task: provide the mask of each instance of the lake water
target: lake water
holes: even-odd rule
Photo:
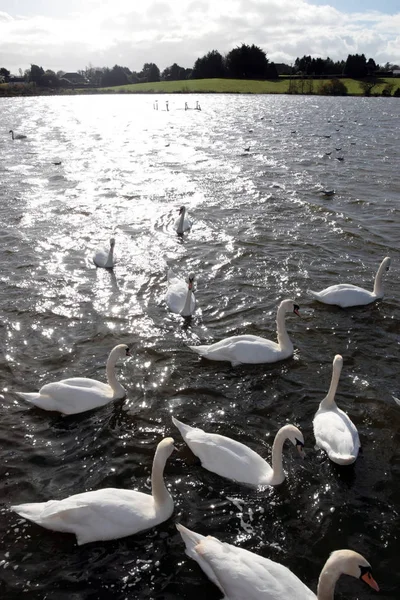
[[[331,550],[348,547],[360,552],[369,560],[381,589],[379,599],[396,600],[399,591],[400,425],[399,387],[400,295],[400,103],[398,99],[212,95],[158,97],[159,111],[152,108],[156,97],[123,95],[0,99],[0,316],[1,346],[0,491],[0,592],[9,600],[155,599],[159,600],[218,599],[222,595],[186,554],[175,521],[283,563],[315,591],[320,571]],[[175,503],[174,517],[151,531],[122,539],[77,547],[74,535],[51,532],[25,521],[9,510],[11,504],[47,500],[101,487],[126,487],[149,492],[152,458],[159,439],[172,435],[179,450],[171,455],[164,474]],[[185,422],[235,438],[269,459],[274,435],[285,422],[297,425],[304,434],[306,457],[303,462],[289,443],[284,446],[284,466],[288,477],[281,487],[258,491],[219,477],[193,462],[171,420],[172,414]],[[113,345],[128,342],[134,357],[118,365],[117,371],[128,398],[91,412],[66,418],[28,406],[15,392],[36,390],[45,383],[70,376],[94,377],[105,382],[105,362]],[[200,359],[187,345],[213,342],[233,334],[250,333],[276,339],[276,307],[285,297],[297,300],[302,318],[287,316],[288,331],[295,347],[295,357],[272,365],[238,366]],[[363,450],[353,467],[336,467],[315,446],[311,420],[330,383],[333,357],[342,353],[344,363],[336,400],[358,427]],[[385,255],[392,258],[391,270],[385,275],[385,299],[371,306],[344,310],[315,303],[306,291],[348,281],[372,289],[375,272]],[[163,300],[168,266],[184,276],[191,270],[196,273],[198,310],[190,323],[168,312]],[[113,273],[93,267],[92,256],[97,246],[106,246],[113,235],[116,239],[117,266]],[[376,598],[376,593],[357,580],[344,576],[337,585],[337,598]],[[173,228],[180,205],[185,205],[194,223],[191,233],[179,238]],[[27,135],[26,140],[12,142],[8,130]],[[335,196],[325,197],[320,189],[336,189]],[[193,110],[197,99],[202,110]]]

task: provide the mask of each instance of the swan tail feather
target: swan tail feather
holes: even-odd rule
[[[25,504],[15,505],[11,506],[11,509],[22,517],[36,523],[41,524],[41,517],[43,512],[44,504],[46,503],[27,503]]]
[[[178,523],[176,526],[185,544],[186,548],[186,554],[192,558],[196,558],[195,547],[206,537],[202,535],[192,531],[182,525]]]
[[[173,424],[177,427],[181,434],[183,438],[190,433],[190,432],[193,428],[190,426],[180,421],[174,417],[172,417]]]
[[[16,392],[16,394],[28,402],[36,405],[38,400],[40,399],[40,394],[38,393],[30,393]]]
[[[189,346],[189,348],[198,354],[202,356],[205,356],[207,352],[208,346],[204,345],[199,345],[201,346]]]
[[[356,460],[357,456],[349,454],[350,455],[344,455],[336,453],[331,452],[329,456],[331,460],[337,464],[344,465],[348,465],[353,464]]]
[[[319,292],[313,291],[315,290],[307,289],[307,293],[312,296],[316,298],[318,298],[319,294]]]

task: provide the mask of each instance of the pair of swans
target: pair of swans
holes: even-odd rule
[[[166,462],[174,449],[174,440],[169,437],[159,441],[154,457],[151,476],[152,494],[148,494],[132,490],[113,488],[108,488],[76,494],[62,500],[52,500],[45,502],[20,504],[10,507],[22,517],[50,530],[75,534],[78,545],[99,541],[110,540],[132,535],[155,526],[166,520],[173,514],[174,502],[165,484],[163,476]]]
[[[192,222],[190,220],[186,215],[186,208],[185,206],[181,206],[179,210],[179,218],[176,220],[175,225],[176,232],[181,235],[182,234],[190,230],[192,226]]]
[[[37,393],[30,393],[16,392],[21,398],[40,408],[50,411],[57,411],[65,415],[77,414],[103,406],[112,401],[126,397],[126,391],[118,381],[115,374],[115,365],[119,359],[131,356],[129,347],[123,343],[112,348],[107,361],[106,370],[108,384],[93,379],[81,377],[70,378],[44,385]]]
[[[94,254],[93,259],[94,264],[98,267],[104,268],[111,269],[115,266],[114,252],[115,244],[115,239],[111,237],[110,242],[110,246],[109,250],[99,250]]]
[[[330,305],[336,305],[344,308],[367,305],[379,299],[383,298],[384,294],[383,283],[383,276],[385,272],[389,270],[391,261],[390,257],[385,257],[381,263],[376,274],[374,282],[374,287],[372,292],[361,287],[350,284],[339,284],[330,286],[319,292],[307,290],[317,301]]]
[[[211,345],[189,346],[190,348],[201,356],[211,360],[222,361],[229,361],[234,366],[241,364],[250,364],[273,363],[290,357],[293,353],[293,345],[286,330],[285,317],[287,313],[293,313],[299,315],[299,306],[292,300],[288,299],[282,301],[278,307],[277,316],[277,335],[278,343],[272,341],[262,337],[253,335],[245,335],[231,336]]]
[[[19,140],[26,139],[27,137],[26,135],[20,134],[15,134],[13,130],[10,130],[9,132],[11,135],[12,140]]]
[[[187,283],[184,279],[180,279],[170,268],[167,275],[168,287],[165,297],[165,300],[169,309],[173,312],[181,315],[184,317],[189,317],[194,314],[196,307],[196,300],[193,291],[194,281],[195,277],[193,273],[189,274]]]
[[[378,585],[373,578],[371,567],[367,560],[360,554],[351,550],[339,550],[332,553],[325,564],[320,574],[316,596],[291,570],[281,564],[230,544],[221,542],[217,538],[210,536],[204,536],[178,524],[177,528],[186,546],[186,554],[197,562],[207,576],[221,591],[224,595],[224,600],[333,600],[336,582],[343,573],[362,580],[374,590],[379,591]]]

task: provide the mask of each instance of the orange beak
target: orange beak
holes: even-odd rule
[[[365,574],[361,576],[361,579],[366,583],[373,589],[378,592],[379,591],[379,587],[378,585],[372,576],[369,572],[366,572]]]

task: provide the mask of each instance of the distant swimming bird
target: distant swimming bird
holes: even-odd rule
[[[383,276],[384,272],[389,270],[391,261],[390,257],[385,257],[379,267],[375,277],[373,291],[371,292],[361,287],[350,284],[339,284],[330,286],[319,292],[308,290],[309,293],[317,300],[323,303],[331,305],[337,305],[343,308],[366,305],[384,297],[383,283]]]
[[[188,529],[180,524],[176,525],[186,547],[186,554],[198,563],[205,574],[221,591],[225,600],[333,600],[336,583],[341,574],[346,574],[362,580],[374,590],[379,591],[378,584],[373,580],[371,566],[362,555],[350,550],[338,550],[333,552],[326,562],[321,572],[318,583],[317,596],[292,572],[283,565],[244,549],[221,541],[214,537],[202,535]]]
[[[96,266],[99,267],[111,269],[115,266],[114,253],[115,243],[115,239],[111,237],[110,242],[110,248],[108,251],[102,250],[98,250],[93,257],[93,261]]]
[[[344,157],[337,157],[335,158],[339,161],[344,161]]]
[[[326,196],[333,196],[335,194],[335,190],[334,189],[328,190],[326,190],[322,189],[321,192],[322,193]]]
[[[292,300],[283,300],[278,307],[277,316],[277,333],[278,343],[262,337],[253,335],[244,335],[232,336],[210,345],[189,346],[189,348],[203,357],[211,360],[224,361],[229,361],[234,366],[241,364],[250,364],[273,363],[290,357],[293,353],[293,345],[287,333],[285,321],[285,315],[290,312],[299,315],[299,306]]]
[[[172,417],[173,422],[192,451],[200,460],[203,467],[212,472],[235,481],[258,487],[267,485],[272,486],[281,484],[285,478],[282,461],[283,444],[287,438],[292,443],[303,457],[304,438],[299,429],[289,424],[280,428],[275,437],[272,449],[272,467],[257,453],[246,445],[231,438],[217,434],[208,433],[199,428],[192,427]]]
[[[328,139],[329,137],[330,139],[331,135],[323,135],[323,137]]]
[[[313,422],[314,433],[317,445],[321,449],[325,450],[331,460],[340,465],[346,465],[354,463],[358,455],[360,444],[358,432],[356,427],[346,413],[337,406],[335,400],[335,396],[343,363],[343,359],[341,355],[336,355],[333,362],[333,369],[330,387],[327,395],[320,403],[319,408],[315,415]]]
[[[342,150],[342,148],[335,148],[336,151],[338,151]]]
[[[168,287],[165,298],[167,305],[171,311],[184,317],[189,317],[195,312],[196,306],[196,300],[193,291],[193,284],[195,277],[193,273],[189,273],[188,281],[181,279],[170,269],[167,274],[168,282]]]
[[[62,164],[62,161],[57,161],[59,162],[53,162],[53,164],[57,166]]]
[[[249,146],[245,148],[244,149],[245,152],[249,152],[250,150],[250,146]]]
[[[329,156],[330,155],[333,153],[331,151],[329,152],[324,153]]]
[[[126,397],[126,391],[118,381],[115,375],[115,365],[119,359],[131,356],[128,345],[120,344],[112,349],[107,360],[106,371],[108,383],[106,384],[94,379],[79,377],[70,378],[46,384],[37,393],[28,393],[16,392],[18,396],[30,403],[42,409],[50,411],[57,411],[65,415],[77,414],[103,406],[112,401]]]
[[[186,231],[190,230],[192,226],[192,222],[190,221],[186,215],[186,208],[185,206],[181,206],[179,210],[179,213],[180,217],[176,220],[175,225],[176,230],[178,234],[182,234]]]
[[[159,442],[154,457],[151,478],[152,494],[127,489],[107,488],[75,494],[62,500],[50,500],[46,502],[30,503],[15,505],[10,508],[19,515],[47,529],[75,534],[78,545],[99,541],[113,540],[132,535],[155,526],[167,520],[173,512],[174,502],[165,484],[163,475],[166,462],[174,449],[174,440],[170,438],[165,438]]]
[[[11,130],[8,132],[11,133],[12,139],[13,140],[19,140],[26,139],[27,137],[26,135],[20,134],[14,134],[14,132],[15,131]]]

